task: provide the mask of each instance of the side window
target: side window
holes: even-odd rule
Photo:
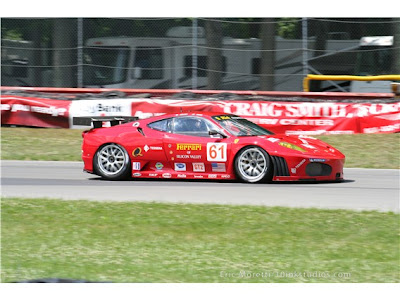
[[[134,67],[138,67],[142,68],[142,75],[141,79],[159,79],[163,78],[163,63],[162,48],[154,48],[138,47],[135,53],[135,58]]]
[[[168,132],[169,130],[170,119],[166,119],[158,121],[148,124],[148,126],[149,128],[154,129],[159,131]]]
[[[209,130],[215,126],[212,123],[202,118],[196,117],[178,117],[173,119],[172,131],[174,134],[178,134],[194,136],[206,137],[210,137]]]

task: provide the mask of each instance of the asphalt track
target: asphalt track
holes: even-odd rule
[[[50,162],[28,161],[1,161],[1,196],[6,197],[20,197],[35,198],[39,197],[56,198],[67,200],[76,200],[81,199],[103,201],[153,201],[157,202],[218,204],[275,206],[334,209],[370,210],[399,212],[399,170],[357,169],[344,169],[345,180],[340,183],[293,183],[245,184],[237,182],[199,181],[155,179],[135,179],[117,182],[101,180],[99,177],[82,172],[82,162]]]

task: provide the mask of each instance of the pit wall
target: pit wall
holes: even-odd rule
[[[39,127],[62,128],[77,128],[72,125],[72,118],[80,116],[135,116],[142,118],[169,113],[181,113],[199,111],[213,111],[221,113],[232,113],[246,118],[276,133],[284,133],[290,135],[346,134],[365,133],[387,133],[400,132],[400,100],[390,93],[378,94],[292,92],[234,91],[219,91],[145,90],[123,89],[118,90],[98,89],[1,87],[1,124]]]

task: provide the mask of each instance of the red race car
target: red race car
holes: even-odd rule
[[[230,180],[237,179],[250,183],[274,181],[294,181],[303,180],[326,181],[339,181],[343,179],[343,168],[345,157],[341,152],[329,145],[312,137],[277,135],[237,115],[202,112],[164,115],[139,120],[132,117],[91,118],[81,117],[73,124],[93,124],[95,128],[83,132],[82,158],[84,162],[84,170],[110,180],[121,180],[129,177],[150,178],[207,179]],[[103,121],[111,121],[111,127],[102,127]]]

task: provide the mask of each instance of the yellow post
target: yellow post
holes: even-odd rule
[[[323,75],[309,74],[304,78],[303,83],[303,88],[304,92],[309,92],[309,81],[312,80],[322,80],[341,81],[345,81],[349,80],[351,81],[355,80],[362,81],[377,81],[382,80],[380,81],[387,80],[400,81],[400,75],[387,75],[367,76],[363,76],[341,75]]]

